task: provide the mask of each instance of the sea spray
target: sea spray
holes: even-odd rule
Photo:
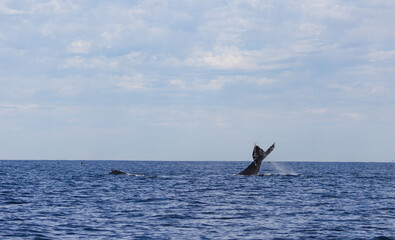
[[[270,162],[270,165],[281,175],[296,175],[298,174],[291,169],[289,167],[287,168],[282,164],[275,162]]]

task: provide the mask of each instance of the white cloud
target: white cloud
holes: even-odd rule
[[[299,34],[303,37],[316,37],[321,35],[322,33],[326,28],[326,26],[321,24],[314,23],[308,22],[304,22],[306,23],[301,23],[299,27]]]
[[[0,13],[7,15],[14,15],[25,14],[26,12],[22,10],[16,9],[14,9],[7,7],[7,1],[1,1],[0,4]]]
[[[361,84],[331,84],[329,88],[341,90],[341,91],[351,95],[353,96],[362,97],[366,97],[374,95],[378,96],[382,96],[387,94],[391,92],[390,91],[386,86],[379,82],[375,82],[373,78],[373,81],[369,82],[365,82]]]
[[[147,57],[144,53],[140,52],[135,52],[133,51],[126,55],[121,57],[123,59],[120,61],[123,61],[134,64],[141,64],[147,61]]]
[[[207,90],[214,91],[221,90],[226,85],[260,85],[258,86],[274,84],[275,80],[267,78],[263,78],[252,76],[246,76],[236,75],[234,76],[218,76],[217,78],[209,80],[208,82],[196,81],[195,84],[195,89],[200,90]]]
[[[225,111],[214,106],[206,108],[196,107],[174,106],[168,106],[154,107],[150,106],[138,107],[129,108],[129,113],[132,117],[134,121],[143,122],[146,124],[154,126],[159,126],[183,128],[226,128],[232,126],[232,116],[234,112]]]
[[[372,62],[380,62],[384,63],[389,61],[394,64],[395,60],[395,51],[393,50],[387,51],[379,50],[381,51],[373,50],[367,55],[368,59]]]
[[[201,89],[206,90],[218,90],[222,89],[225,83],[228,82],[226,79],[221,78],[219,79],[214,79],[209,81],[208,83],[201,86],[200,87]]]
[[[186,89],[186,85],[185,81],[184,81],[180,79],[173,79],[167,82],[169,83],[169,84],[174,87],[178,89]]]
[[[191,65],[211,66],[210,67],[221,69],[244,68],[256,68],[255,64],[251,64],[248,59],[250,54],[248,51],[243,51],[234,46],[228,47],[217,47],[212,51],[200,51],[196,53],[192,58],[188,59],[188,63],[189,61]]]
[[[245,77],[246,81],[247,82],[253,84],[262,85],[266,85],[274,83],[276,81],[273,79],[266,78],[252,77]]]
[[[254,26],[252,19],[243,16],[243,13],[237,9],[237,6],[229,6],[226,10],[222,7],[216,8],[210,11],[204,15],[205,21],[199,26],[198,31],[205,36],[211,37],[217,45],[229,45],[240,44],[243,40],[243,34]]]
[[[118,87],[128,90],[133,90],[131,91],[140,90],[146,90],[150,88],[151,86],[150,80],[147,79],[143,74],[139,73],[134,73],[130,76],[115,77],[114,80],[117,81],[118,81]]]
[[[19,113],[24,112],[28,112],[32,110],[36,109],[40,107],[40,105],[36,104],[12,104],[14,103],[8,104],[4,103],[0,103],[0,114],[3,115],[9,113],[15,113],[15,112]]]
[[[316,109],[311,109],[307,111],[314,114],[321,115],[326,114],[328,112],[328,108],[314,108]]]
[[[75,41],[70,44],[68,50],[70,53],[79,54],[88,54],[90,50],[92,43],[90,41],[86,41],[78,40],[80,41]]]
[[[119,64],[117,60],[115,59],[109,59],[105,57],[96,57],[86,58],[78,56],[77,57],[67,58],[65,58],[63,63],[60,66],[60,68],[65,69],[96,69],[100,71],[107,69],[117,69],[117,68]]]
[[[36,1],[32,3],[29,7],[30,7],[29,12],[39,14],[45,13],[44,14],[64,15],[69,14],[78,10],[79,10],[79,6],[75,1],[69,0],[50,0],[48,1]]]
[[[352,10],[355,8],[351,5],[349,5],[343,1],[333,0],[321,0],[319,1],[304,1],[300,2],[301,9],[304,13],[319,19],[332,19],[347,20],[352,18]]]
[[[283,49],[272,49],[250,50],[242,50],[235,46],[217,46],[211,51],[206,51],[199,49],[194,51],[191,56],[185,62],[181,61],[177,62],[180,64],[186,63],[187,65],[195,67],[208,67],[216,69],[223,69],[225,70],[238,69],[250,71],[250,70],[277,69],[285,67],[287,64],[280,62],[292,56],[292,54]]]
[[[358,113],[350,112],[346,113],[343,113],[342,116],[353,119],[358,120],[364,118],[364,116]]]

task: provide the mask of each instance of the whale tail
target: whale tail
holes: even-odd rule
[[[239,173],[239,175],[257,175],[260,169],[263,159],[267,157],[273,150],[275,146],[275,143],[274,143],[265,151],[263,151],[260,147],[255,144],[254,149],[252,154],[253,160],[253,161],[246,169]]]

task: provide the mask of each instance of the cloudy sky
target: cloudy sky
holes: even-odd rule
[[[124,0],[108,1],[28,0],[24,1],[0,0],[0,159],[82,159],[179,160],[250,160],[254,142],[266,149],[274,140],[278,145],[269,160],[278,161],[390,161],[395,159],[395,4],[394,0],[356,1],[277,1],[242,0],[228,1],[194,0],[176,1],[128,1]]]

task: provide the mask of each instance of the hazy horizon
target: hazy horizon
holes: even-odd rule
[[[0,161],[70,161],[81,162],[86,163],[84,162],[103,161],[115,161],[146,162],[246,162],[248,165],[252,160],[214,160],[178,160],[160,159],[162,160],[148,159],[144,160],[140,159],[0,159]],[[336,161],[336,160],[331,161],[307,160],[309,161],[303,160],[264,160],[263,163],[264,164],[292,162],[311,163],[349,163],[394,163],[395,160],[383,161],[379,160],[373,161],[354,161],[340,160]]]

